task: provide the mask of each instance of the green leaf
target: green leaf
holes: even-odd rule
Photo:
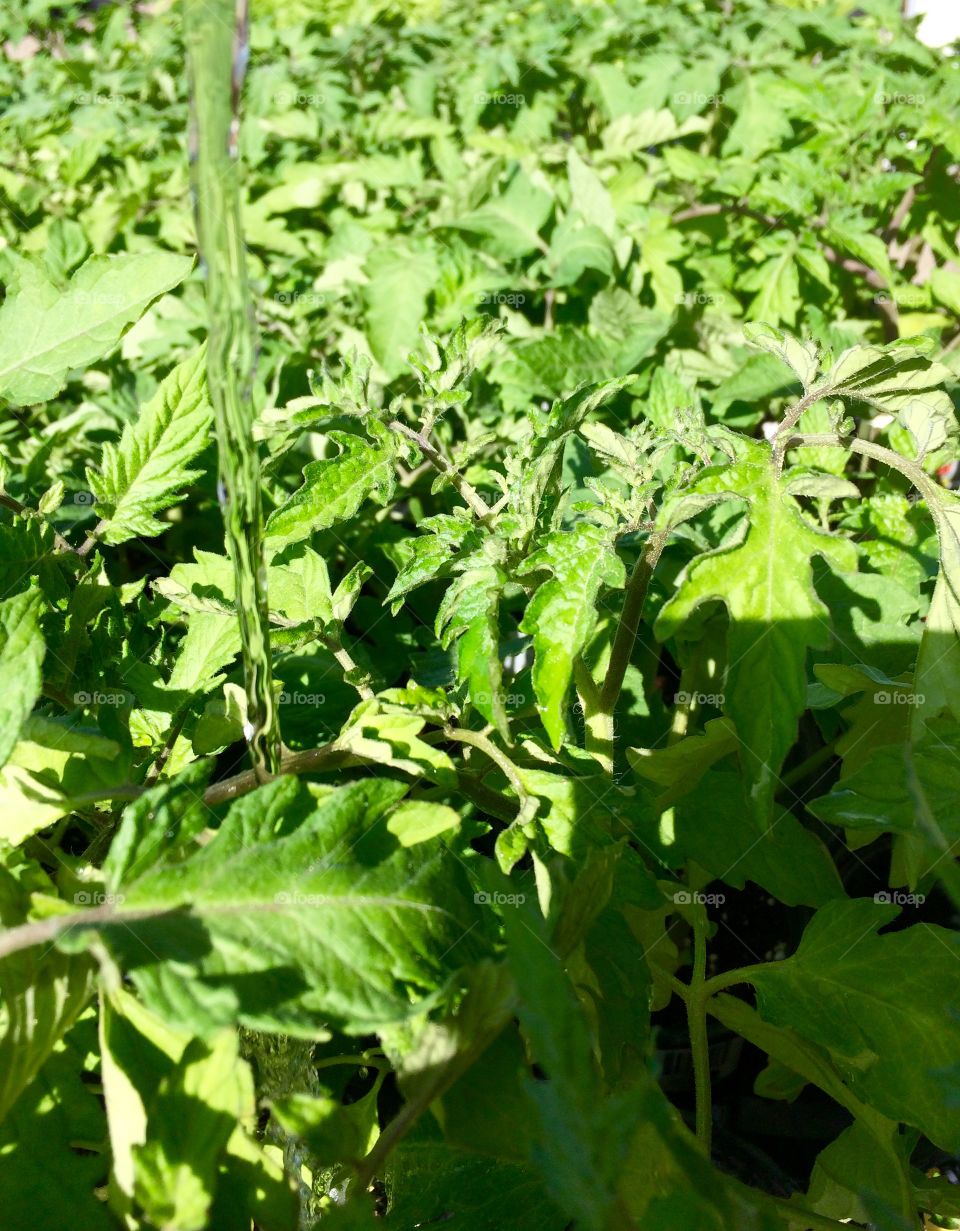
[[[747,797],[740,776],[729,772],[708,772],[694,789],[679,799],[674,808],[674,839],[684,859],[695,863],[711,875],[738,889],[749,879],[788,905],[820,906],[844,893],[838,873],[824,843],[785,809],[776,808],[769,831],[759,838],[750,817]]]
[[[435,1140],[414,1140],[403,1144],[393,1155],[390,1173],[391,1204],[385,1224],[399,1229],[438,1222],[450,1231],[502,1231],[523,1209],[524,1231],[563,1231],[570,1221],[553,1205],[544,1183],[526,1167],[492,1158]]]
[[[383,823],[406,789],[401,783],[381,778],[358,781],[330,793],[291,830],[251,836],[250,823],[284,785],[275,782],[234,806],[210,843],[181,863],[160,865],[122,888],[123,904],[108,921],[95,925],[115,959],[126,969],[147,1006],[162,1017],[201,1034],[236,1021],[254,1028],[310,1035],[327,1021],[361,1034],[402,1019],[433,1001],[456,967],[471,960],[483,946],[479,916],[460,864],[438,840],[404,849]]]
[[[303,471],[304,484],[279,508],[272,513],[266,523],[265,536],[270,548],[276,550],[283,546],[309,537],[316,532],[353,517],[366,499],[371,498],[384,506],[391,498],[395,487],[394,456],[391,438],[387,436],[373,444],[362,437],[341,431],[331,431],[328,436],[340,447],[340,453],[333,458],[308,464]]]
[[[842,225],[833,221],[824,232],[826,239],[840,250],[864,262],[867,266],[881,274],[888,284],[893,276],[886,243],[880,236],[852,225]]]
[[[593,270],[607,278],[613,273],[614,257],[608,238],[599,227],[579,224],[577,220],[567,218],[557,227],[552,237],[549,256],[553,283],[558,287],[573,286],[586,270]]]
[[[376,246],[371,250],[366,267],[368,281],[363,291],[367,335],[372,353],[389,380],[407,371],[407,357],[415,348],[419,339],[420,324],[425,314],[427,298],[438,277],[436,258],[431,245],[423,242],[409,245]]]
[[[149,1210],[157,1222],[170,1227],[247,1226],[252,1218],[265,1231],[295,1231],[298,1204],[287,1178],[252,1137],[255,1108],[254,1088],[247,1063],[239,1058],[235,1031],[219,1032],[207,1043],[192,1038],[188,1032],[155,1018],[134,996],[119,986],[100,996],[101,1065],[112,1156],[110,1204],[114,1212],[128,1220],[139,1205]],[[185,1134],[175,1123],[180,1119],[191,1122],[191,1131]]]
[[[102,1108],[90,1084],[94,1076],[84,1064],[96,1042],[90,1021],[81,1021],[57,1044],[45,1064],[19,1097],[0,1127],[0,1192],[3,1198],[3,1218],[10,1227],[58,1228],[68,1226],[78,1231],[115,1231],[116,1224],[95,1192],[107,1181],[106,1130]]]
[[[39,622],[42,601],[38,590],[29,590],[0,603],[0,770],[4,766],[17,742],[22,728],[40,694],[45,645]]]
[[[745,337],[752,345],[778,357],[791,369],[806,393],[812,388],[819,370],[819,355],[815,342],[801,342],[789,335],[765,323],[757,323],[744,326]]]
[[[86,956],[66,955],[48,947],[34,946],[3,958],[0,962],[0,1121],[4,1118],[21,1093],[37,1075],[62,1037],[83,1011],[93,991],[92,965]],[[19,869],[9,856],[8,867],[0,866],[0,920],[4,928],[11,928],[28,921],[29,890],[46,893],[48,902],[54,900],[52,888],[37,865],[22,863]]]
[[[116,890],[122,884],[140,876],[172,849],[184,846],[208,825],[209,811],[203,801],[203,793],[210,770],[209,764],[197,763],[187,768],[173,782],[161,783],[147,791],[125,809],[122,819],[103,866],[103,873],[110,890]]]
[[[551,575],[538,588],[527,607],[520,629],[533,636],[535,654],[533,680],[540,715],[554,748],[560,749],[567,727],[564,705],[573,677],[574,663],[586,646],[597,623],[597,600],[603,586],[622,588],[626,579],[625,568],[601,529],[585,524],[572,531],[558,531],[548,536],[537,551],[526,560],[518,571],[522,575],[546,571]]]
[[[909,429],[921,450],[938,448],[947,437],[956,435],[957,423],[952,400],[941,387],[951,375],[942,364],[931,362],[915,339],[902,341],[884,348],[865,346],[853,347],[842,353],[825,379],[825,392],[867,404],[897,416],[902,424]]]
[[[374,764],[394,767],[417,778],[422,776],[443,786],[453,786],[456,781],[456,772],[449,756],[442,750],[419,739],[427,720],[417,714],[382,711],[377,697],[359,702],[349,717],[335,743],[337,747],[369,760]]]
[[[932,720],[918,740],[901,739],[872,749],[861,764],[843,776],[831,793],[809,803],[812,812],[822,820],[851,829],[864,828],[925,836],[925,823],[917,797],[918,786],[928,813],[926,824],[935,823],[939,838],[950,845],[960,840],[960,827],[955,806],[956,792],[960,786],[960,726],[950,718]],[[891,699],[898,695],[894,690],[884,690]],[[913,695],[903,692],[909,706]]]
[[[15,845],[69,813],[74,802],[91,793],[107,792],[125,782],[128,772],[127,761],[116,742],[95,731],[38,715],[32,715],[26,720],[18,741],[0,775],[0,836]]]
[[[780,249],[740,281],[744,289],[757,292],[749,306],[747,314],[749,320],[763,322],[783,322],[792,326],[796,319],[801,303],[798,266],[795,246],[789,242],[779,245]]]
[[[239,1058],[236,1031],[224,1030],[213,1035],[209,1041],[193,1040],[187,1045],[175,1070],[161,1079],[148,1108],[148,1139],[133,1149],[135,1166],[134,1197],[149,1219],[157,1225],[184,1231],[201,1231],[209,1225],[208,1218],[215,1191],[219,1166],[240,1118],[253,1116],[255,1104],[252,1082],[248,1068]]]
[[[379,1091],[379,1083],[370,1093],[346,1106],[327,1094],[310,1095],[299,1093],[291,1094],[273,1103],[273,1114],[282,1127],[305,1144],[314,1160],[325,1167],[340,1162],[356,1163],[372,1148],[379,1134],[376,1095]]]
[[[39,266],[20,264],[17,286],[0,307],[0,397],[16,407],[52,399],[65,385],[69,372],[97,363],[114,348],[127,326],[137,319],[155,298],[181,283],[193,266],[190,258],[157,251],[90,257],[72,277],[65,291],[55,285]]]
[[[728,719],[713,719],[706,723],[703,731],[689,736],[672,745],[661,748],[636,748],[627,750],[627,760],[637,775],[665,789],[657,801],[658,807],[664,808],[675,799],[693,789],[712,765],[736,750],[738,743],[734,726]]]
[[[455,642],[457,658],[457,678],[466,683],[471,704],[506,737],[508,729],[502,682],[502,666],[499,644],[499,602],[507,577],[497,563],[487,561],[481,553],[464,559],[458,566],[460,571],[444,596],[436,617],[436,630],[444,648]]]
[[[446,567],[469,539],[476,543],[476,536],[469,520],[442,514],[422,521],[419,527],[431,533],[405,540],[397,575],[384,603],[391,603],[394,614],[402,607],[401,599],[418,587],[446,572]]]
[[[829,613],[813,589],[812,556],[820,554],[841,572],[856,570],[856,550],[851,542],[814,530],[803,518],[794,499],[785,493],[766,444],[744,444],[739,461],[728,467],[708,469],[690,488],[697,493],[726,493],[749,502],[749,526],[736,543],[697,557],[682,575],[677,591],[661,609],[654,628],[661,641],[679,635],[702,603],[721,601],[729,613],[724,711],[733,721],[741,742],[741,764],[750,788],[750,807],[759,824],[766,827],[782,761],[795,740],[799,716],[806,707],[806,649],[829,645]]]
[[[930,280],[930,285],[933,295],[956,315],[960,316],[960,274],[955,271],[941,268],[933,271]]]
[[[929,719],[945,712],[960,722],[960,591],[960,497],[951,492],[937,492],[936,500],[929,503],[935,521],[940,552],[940,566],[918,653],[915,675],[915,692],[920,699],[913,711],[913,726],[917,734]]]
[[[728,102],[735,110],[735,119],[726,137],[722,151],[725,158],[735,153],[741,153],[752,162],[790,136],[792,131],[790,121],[778,95],[776,78],[770,73],[747,73]]]
[[[953,962],[960,958],[960,939],[956,934],[929,924],[911,926],[902,931],[876,935],[900,913],[896,907],[862,899],[828,902],[808,925],[796,954],[787,960],[751,970],[750,979],[757,989],[759,1010],[764,1019],[776,1025],[788,1026],[828,1051],[854,1093],[890,1119],[915,1125],[942,1149],[953,1152],[960,1148],[960,1109],[943,1098],[943,1073],[954,1063],[960,1042],[960,1029]]]
[[[524,256],[544,246],[539,233],[549,217],[553,203],[551,195],[538,183],[533,181],[522,169],[518,169],[503,192],[490,198],[476,209],[461,215],[448,225],[476,234],[484,240],[484,250],[495,256],[512,259]]]
[[[400,803],[387,822],[387,829],[397,837],[402,846],[406,847],[416,845],[460,827],[461,819],[457,813],[447,805],[434,803],[423,800],[410,800]]]
[[[897,1131],[893,1125],[890,1130],[890,1148],[885,1154],[879,1151],[874,1133],[861,1123],[856,1121],[820,1152],[815,1162],[808,1189],[806,1206],[830,1218],[869,1223],[878,1203],[884,1203],[888,1211],[895,1211],[902,1206],[905,1188],[912,1208],[912,1197],[904,1163],[898,1169],[890,1166],[891,1155],[895,1156]]]
[[[615,210],[608,190],[597,174],[580,156],[571,145],[567,158],[567,173],[571,196],[571,205],[584,221],[593,224],[611,241],[615,236],[616,226]]]
[[[87,468],[87,480],[96,499],[95,511],[105,524],[98,528],[98,537],[108,544],[118,544],[136,536],[153,537],[168,527],[155,516],[181,499],[183,489],[201,474],[188,466],[210,443],[211,406],[206,390],[206,351],[204,346],[196,354],[173,369],[141,411],[136,421],[125,427],[118,445],[105,444],[100,468]]]

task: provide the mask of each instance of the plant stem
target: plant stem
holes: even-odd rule
[[[359,671],[358,665],[347,650],[338,636],[327,634],[321,634],[319,638],[323,645],[328,649],[345,673],[355,673]],[[362,699],[371,699],[375,694],[368,684],[357,683],[353,685]]]
[[[453,483],[459,493],[478,519],[485,520],[490,517],[491,509],[472,485],[443,456],[430,442],[423,433],[410,428],[398,420],[394,420],[389,423],[390,428],[412,440],[436,469]]]
[[[790,1200],[779,1198],[734,1180],[747,1202],[764,1206],[779,1218],[789,1222],[793,1228],[803,1227],[804,1231],[836,1231],[849,1225],[813,1212]]]
[[[281,759],[280,729],[273,692],[265,561],[263,546],[262,487],[259,452],[253,434],[257,342],[245,260],[238,161],[239,105],[248,51],[248,16],[246,0],[186,0],[183,12],[191,97],[191,168],[198,238],[205,266],[209,336],[207,373],[216,431],[220,480],[218,489],[228,550],[234,569],[247,703],[244,733],[255,772],[263,781],[277,772]]]
[[[359,762],[347,751],[332,743],[317,748],[293,753],[285,752],[281,757],[280,774],[296,774],[314,771],[320,772]],[[256,770],[247,770],[211,785],[204,793],[204,802],[211,808],[232,800],[257,788],[263,782]]]
[[[836,741],[834,740],[819,749],[787,773],[781,776],[781,784],[785,787],[791,787],[795,784],[801,782],[813,771],[832,760],[836,755],[835,747]]]
[[[17,516],[37,520],[47,525],[45,518],[37,511],[26,506],[5,492],[0,492],[0,506],[7,508]],[[81,554],[58,532],[53,530],[54,548],[59,553]]]
[[[840,447],[871,458],[899,471],[926,497],[936,497],[939,490],[935,481],[924,471],[920,465],[885,447],[857,437],[846,438],[834,433],[819,434],[794,434],[782,443],[783,450],[793,447]]]
[[[744,983],[750,982],[753,975],[768,969],[769,963],[756,963],[718,974],[705,981],[702,989],[705,1000],[713,996],[729,987]]]
[[[574,666],[577,694],[582,708],[585,734],[585,750],[596,758],[605,773],[612,776],[614,771],[614,722],[612,713],[603,708],[600,692],[585,663],[578,657]]]
[[[284,751],[281,761],[280,774],[296,774],[314,772],[328,772],[334,769],[363,766],[374,762],[339,747],[334,742],[317,748],[295,752]],[[485,811],[507,822],[514,820],[518,809],[516,801],[489,787],[467,772],[458,771],[458,786],[464,794]],[[215,807],[231,801],[256,789],[263,783],[254,770],[246,770],[211,785],[204,793],[204,803],[209,807]],[[138,784],[124,784],[106,791],[85,793],[73,798],[73,803],[90,804],[115,800],[136,800],[148,788]],[[448,737],[437,733],[422,737],[429,743]]]
[[[447,739],[470,745],[481,751],[499,767],[516,792],[522,808],[528,802],[529,796],[515,764],[483,733],[461,728],[444,727],[444,735]]]
[[[709,1159],[711,1153],[712,1135],[712,1100],[709,1049],[706,1014],[706,966],[707,946],[706,939],[707,921],[704,909],[698,906],[693,919],[694,941],[694,964],[686,1005],[689,1032],[693,1061],[696,1104],[696,1135]]]
[[[182,707],[178,714],[176,714],[158,755],[145,776],[145,786],[149,788],[154,785],[160,777],[179,737],[189,713],[189,704]]]
[[[648,538],[627,585],[621,617],[614,640],[607,672],[600,694],[600,706],[612,715],[621,691],[626,672],[630,662],[640,623],[647,591],[668,537],[669,530],[653,531]]]
[[[808,393],[787,412],[777,430],[774,439],[777,443],[782,436],[789,435],[805,411],[811,406],[831,394],[830,386],[824,386]]]
[[[389,1060],[384,1056],[374,1057],[367,1057],[363,1055],[344,1055],[312,1061],[312,1067],[317,1070],[326,1068],[342,1066],[375,1068],[380,1069],[388,1069],[392,1067]]]
[[[412,1096],[385,1127],[368,1155],[357,1164],[355,1182],[359,1191],[365,1191],[382,1169],[388,1155],[409,1131],[427,1108],[448,1089],[467,1071],[493,1042],[513,1017],[513,1004],[497,1006],[486,1014],[464,1044],[445,1065],[436,1065],[418,1075]]]
[[[14,953],[37,946],[53,944],[62,933],[77,925],[89,926],[111,921],[119,913],[114,905],[108,904],[54,916],[20,925],[0,932],[0,961]],[[122,912],[124,921],[133,921],[156,916],[161,913],[169,913],[166,908],[162,911],[156,909],[128,910]]]

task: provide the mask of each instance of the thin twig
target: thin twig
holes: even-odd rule
[[[172,753],[174,747],[180,735],[189,712],[189,704],[182,707],[173,721],[158,755],[146,774],[145,785],[149,787],[155,784],[160,777]]]
[[[412,429],[398,420],[393,420],[389,425],[391,429],[412,440],[438,471],[450,480],[478,519],[485,520],[490,516],[491,510],[484,499],[461,473],[447,461],[422,433]]]
[[[621,691],[626,672],[632,656],[648,588],[668,537],[669,531],[654,531],[647,539],[627,586],[620,620],[614,640],[607,672],[600,692],[600,704],[602,709],[612,712]]]
[[[42,945],[48,946],[54,943],[61,934],[76,926],[87,927],[109,922],[121,916],[124,922],[132,922],[140,919],[155,917],[159,914],[169,913],[169,908],[158,909],[125,910],[119,911],[114,904],[106,904],[80,911],[57,915],[4,930],[0,934],[0,960],[20,951]]]
[[[348,765],[352,760],[354,764],[360,763],[353,755],[334,743],[312,749],[293,753],[287,752],[282,754],[279,775],[307,773],[315,771],[320,772]],[[248,793],[263,784],[256,772],[250,769],[211,785],[204,793],[204,802],[210,807],[215,807]]]
[[[26,506],[7,493],[0,491],[0,505],[6,508],[18,516],[39,521],[48,526],[46,519],[37,511]],[[60,533],[53,530],[55,552],[62,553],[81,554]]]
[[[516,791],[521,807],[527,803],[529,798],[528,793],[515,765],[487,736],[480,732],[459,728],[444,727],[444,735],[447,739],[473,746],[486,755],[500,769]]]
[[[321,632],[319,639],[324,646],[329,650],[345,674],[360,672],[358,665],[344,646],[341,639],[337,636]],[[367,684],[360,682],[353,684],[360,697],[365,700],[371,699],[375,695],[372,688]]]

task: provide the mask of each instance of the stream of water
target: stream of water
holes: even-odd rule
[[[239,103],[248,54],[246,0],[183,0],[191,98],[191,175],[200,250],[205,267],[209,330],[208,381],[215,417],[220,473],[219,495],[224,518],[227,547],[234,565],[247,699],[246,736],[254,769],[263,778],[279,769],[280,737],[272,684],[265,568],[262,541],[262,508],[259,456],[252,434],[254,415],[253,390],[257,351],[255,324],[247,278],[241,219],[238,157]]]

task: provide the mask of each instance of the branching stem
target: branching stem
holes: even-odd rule
[[[13,497],[4,492],[0,492],[0,506],[7,508],[17,516],[37,520],[46,523],[41,513],[24,505]],[[54,548],[59,553],[82,554],[71,545],[59,532],[54,531]]]
[[[391,429],[413,441],[424,455],[439,472],[450,480],[469,507],[479,520],[486,520],[491,516],[491,510],[484,499],[461,473],[448,462],[424,434],[409,427],[398,420],[392,420],[389,425]]]

